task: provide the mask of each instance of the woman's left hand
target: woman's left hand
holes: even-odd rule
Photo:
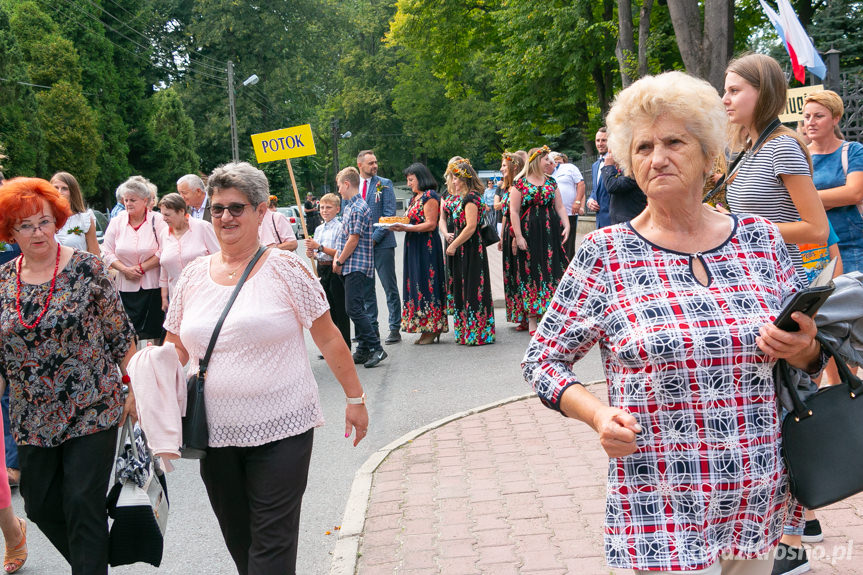
[[[805,369],[817,358],[820,351],[820,346],[814,338],[817,332],[817,327],[813,319],[804,313],[797,311],[790,316],[800,325],[800,330],[796,332],[789,332],[782,330],[772,323],[765,324],[761,326],[756,342],[760,350],[773,359],[786,359],[791,366]]]
[[[570,229],[569,225],[564,225],[561,234],[562,239],[562,243],[566,242],[570,233]]]
[[[449,256],[454,256],[456,252],[456,247],[452,244],[450,244],[447,248],[445,253]]]
[[[368,429],[368,425],[369,419],[367,410],[365,404],[347,404],[346,409],[345,419],[346,425],[345,437],[349,438],[352,430],[356,431],[353,445],[357,446],[360,441],[366,437]]]

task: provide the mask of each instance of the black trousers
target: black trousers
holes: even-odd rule
[[[99,575],[108,573],[108,518],[106,504],[106,496],[114,460],[117,437],[117,427],[94,434],[68,440],[57,447],[18,446],[21,475],[20,491],[25,503],[26,516],[34,522],[71,566],[73,575]]]
[[[382,349],[378,332],[374,329],[370,318],[367,314],[365,304],[369,291],[374,289],[374,277],[369,278],[362,272],[356,271],[343,276],[345,292],[345,306],[349,317],[353,321],[358,342],[356,352],[371,353]]]
[[[259,446],[208,448],[206,457],[200,461],[200,473],[229,551],[240,575],[295,575],[301,502],[306,486],[313,441],[313,429],[301,434]]]
[[[341,276],[333,272],[332,265],[323,265],[319,264],[317,268],[321,283],[326,295],[330,308],[332,319],[335,324],[341,333],[349,349],[351,348],[350,325],[350,320],[345,308],[345,293],[344,282]]]
[[[570,232],[564,247],[566,256],[570,261],[573,258],[575,250],[575,245],[577,230],[578,214],[574,215],[569,215],[568,217],[570,228]]]

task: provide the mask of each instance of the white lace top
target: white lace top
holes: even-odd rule
[[[211,447],[242,446],[257,446],[302,433],[324,422],[317,389],[308,358],[303,333],[319,317],[329,309],[322,286],[296,255],[289,251],[269,250],[261,267],[244,285],[225,321],[217,341],[206,376],[205,396]],[[216,284],[210,277],[209,267],[212,256],[203,256],[186,266],[177,284],[164,326],[168,331],[178,335],[190,355],[190,369],[197,370],[198,361],[203,357],[216,323],[234,287]]]

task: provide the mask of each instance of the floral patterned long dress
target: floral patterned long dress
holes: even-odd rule
[[[482,199],[477,193],[470,192],[463,198],[456,221],[456,237],[467,227],[466,205],[471,203],[477,206],[477,219],[475,232],[468,240],[457,248],[452,260],[452,291],[455,341],[459,344],[468,345],[482,345],[493,343],[495,338],[494,312],[487,254],[479,233],[484,211]]]
[[[503,207],[502,212],[503,221],[501,237],[503,273],[503,283],[505,299],[506,317],[508,322],[526,326],[528,321],[517,276],[518,268],[516,261],[516,257],[512,252],[513,235],[510,223],[509,202],[509,190],[505,190],[502,196]]]
[[[518,250],[516,258],[518,289],[522,296],[524,313],[528,316],[540,316],[545,312],[564,273],[568,264],[561,236],[562,226],[559,215],[554,208],[554,202],[557,185],[553,178],[547,177],[541,186],[532,185],[526,178],[521,178],[514,183],[515,188],[522,194],[520,215],[522,232],[527,244],[527,250]]]
[[[462,208],[462,198],[456,194],[451,194],[445,191],[441,201],[441,208],[444,214],[447,229],[448,233],[456,233],[456,219],[458,218]],[[452,261],[454,257],[445,255],[446,289],[446,303],[445,307],[447,315],[453,315],[453,286],[452,282],[453,274]]]
[[[435,333],[448,331],[448,322],[444,307],[446,298],[444,274],[443,251],[439,232],[436,225],[430,232],[406,232],[404,248],[404,269],[403,300],[401,330],[410,333]],[[419,224],[425,222],[424,207],[427,201],[440,202],[438,194],[431,189],[413,197],[406,213],[410,224]]]

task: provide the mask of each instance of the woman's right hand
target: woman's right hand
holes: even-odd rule
[[[121,272],[127,279],[134,281],[140,280],[143,275],[138,268],[134,267],[124,266]]]
[[[455,239],[455,234],[453,233],[447,233],[445,236],[446,243],[449,244]]]
[[[161,308],[163,312],[167,312],[167,311],[169,307],[169,301],[167,298],[163,297],[162,299]]]
[[[643,430],[633,415],[626,411],[618,408],[603,406],[594,413],[593,427],[599,434],[601,445],[609,457],[619,458],[635,453],[638,449],[636,441],[637,434]]]
[[[518,236],[515,240],[517,248],[523,251],[527,251],[528,248],[526,240],[523,236]]]

